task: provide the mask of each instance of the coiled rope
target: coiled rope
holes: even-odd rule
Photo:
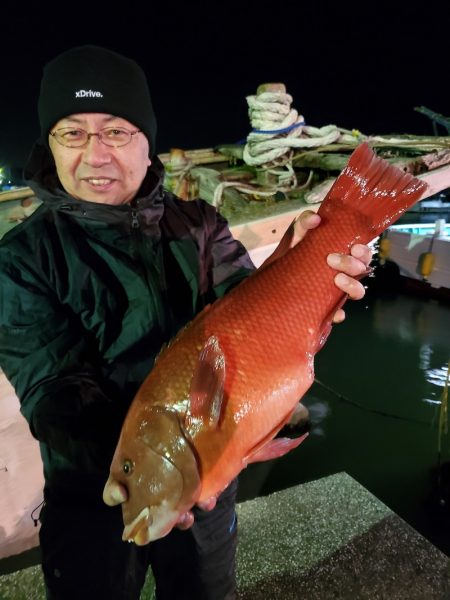
[[[267,165],[278,158],[285,158],[288,162],[293,148],[311,148],[333,143],[339,139],[341,132],[335,125],[329,125],[319,128],[307,126],[302,115],[300,115],[296,109],[291,107],[293,99],[291,95],[287,93],[284,84],[264,84],[258,87],[257,94],[246,97],[249,108],[249,114],[252,130],[247,137],[247,142],[244,149],[243,158],[246,164],[253,166]]]
[[[303,116],[295,109],[291,107],[293,99],[287,92],[284,84],[271,83],[259,86],[256,94],[246,98],[249,109],[249,115],[252,128],[246,139],[246,143],[243,152],[243,159],[246,164],[256,169],[256,181],[245,184],[227,181],[220,183],[215,190],[213,204],[217,207],[221,206],[224,189],[232,187],[242,193],[255,198],[266,198],[273,197],[278,193],[286,194],[294,190],[302,190],[309,186],[313,176],[312,169],[305,183],[298,185],[297,177],[292,164],[295,148],[312,148],[330,144],[342,139],[344,132],[332,124],[319,128],[306,125]]]

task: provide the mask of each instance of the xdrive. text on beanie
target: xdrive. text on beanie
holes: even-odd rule
[[[45,66],[41,85],[38,109],[42,140],[47,144],[48,134],[57,121],[71,114],[84,113],[104,113],[124,118],[141,130],[149,141],[151,155],[155,155],[155,143],[157,126],[147,82],[144,72],[136,62],[104,48],[95,46],[81,46],[62,53]]]

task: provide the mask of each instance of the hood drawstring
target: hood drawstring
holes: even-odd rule
[[[45,500],[43,500],[40,504],[33,509],[30,516],[34,523],[34,526],[37,527],[40,519],[40,514],[44,504],[45,504]],[[39,511],[39,514],[36,516],[38,517],[33,516],[36,511]]]

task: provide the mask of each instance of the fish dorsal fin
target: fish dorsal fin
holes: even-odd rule
[[[190,390],[190,409],[187,418],[188,421],[199,421],[204,424],[214,427],[219,423],[222,407],[224,391],[225,375],[225,358],[217,337],[211,335],[206,342],[199,356],[198,363],[192,379]]]
[[[168,342],[164,342],[161,347],[154,360],[154,364],[156,364],[160,357],[165,351],[168,348],[169,344]]]
[[[278,245],[273,252],[262,264],[258,269],[263,269],[277,260],[286,254],[289,250],[291,248],[295,233],[295,226],[297,219],[296,217],[291,223],[281,239]]]

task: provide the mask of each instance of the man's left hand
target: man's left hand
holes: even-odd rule
[[[194,523],[194,516],[191,510],[181,515],[176,525],[177,528],[183,530],[189,529]],[[205,511],[210,511],[214,509],[216,505],[218,496],[213,496],[203,502],[199,502],[195,505],[199,508]]]

